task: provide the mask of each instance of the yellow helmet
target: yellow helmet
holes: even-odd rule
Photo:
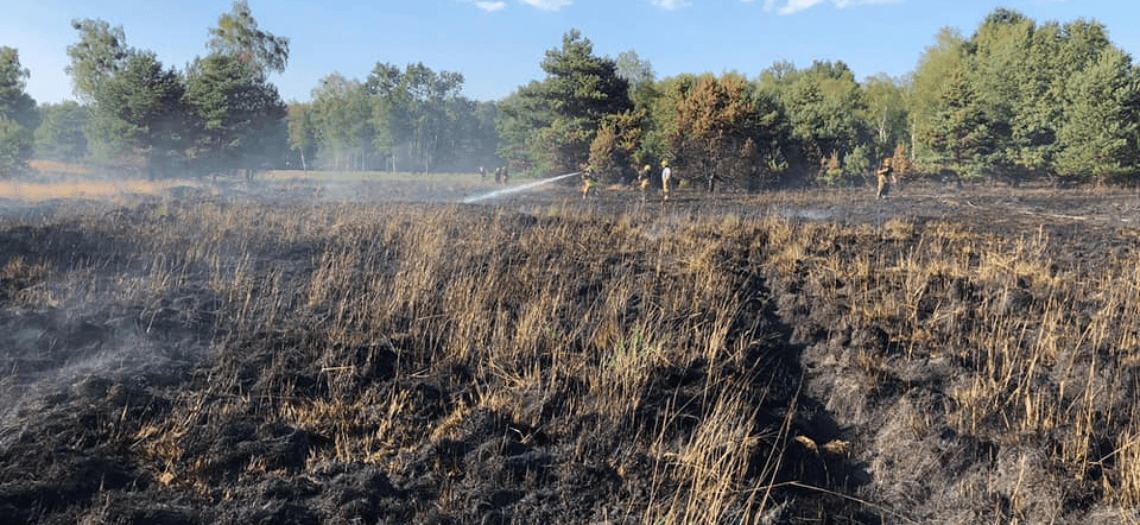
[[[669,164],[667,159],[663,159],[661,162],[661,166],[663,167],[667,167],[668,165]]]

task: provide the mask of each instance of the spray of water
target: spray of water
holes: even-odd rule
[[[535,187],[577,175],[582,172],[575,172],[540,180],[514,187],[497,190],[467,197],[462,200],[463,203],[471,203],[496,198],[508,194],[524,191]]]

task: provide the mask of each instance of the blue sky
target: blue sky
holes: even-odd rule
[[[1114,43],[1135,57],[1140,50],[1140,1],[1128,0],[764,0],[248,0],[260,28],[291,39],[291,55],[286,73],[270,77],[286,100],[307,100],[320,78],[335,72],[350,78],[365,79],[377,61],[398,64],[421,62],[434,70],[458,71],[465,76],[464,95],[477,100],[499,100],[530,81],[544,78],[539,65],[546,50],[560,46],[563,33],[575,27],[593,42],[596,54],[614,57],[630,49],[651,63],[658,79],[679,74],[735,71],[753,78],[777,61],[789,61],[802,69],[817,59],[845,61],[860,79],[881,73],[897,77],[910,73],[941,27],[954,27],[968,37],[986,15],[999,6],[1014,9],[1039,22],[1094,19],[1106,25]],[[27,90],[39,103],[74,99],[65,69],[67,47],[78,39],[69,22],[75,18],[99,18],[124,28],[130,46],[154,51],[164,64],[182,69],[196,56],[204,55],[207,31],[231,6],[231,0],[161,0],[153,2],[82,0],[14,0],[0,17],[0,46],[17,47],[22,65],[32,71]]]

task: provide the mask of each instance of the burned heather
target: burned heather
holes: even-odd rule
[[[847,191],[710,198],[682,192],[669,207],[613,192],[583,203],[556,192],[487,205],[327,203],[287,204],[283,194],[261,202],[190,193],[128,202],[50,206],[0,217],[0,494],[0,522],[55,523],[976,523],[981,522],[1132,523],[1140,496],[1140,422],[1135,406],[1140,330],[1136,198],[1088,191],[909,188],[884,204]]]

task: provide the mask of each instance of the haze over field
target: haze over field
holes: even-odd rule
[[[249,3],[262,27],[292,40],[289,69],[271,77],[285,100],[307,100],[321,78],[336,71],[349,78],[364,78],[378,61],[401,65],[421,61],[435,69],[464,73],[464,95],[476,100],[500,100],[521,85],[544,77],[539,65],[546,50],[556,45],[564,31],[575,26],[595,43],[597,53],[613,57],[632,49],[652,64],[659,77],[688,73],[736,71],[753,77],[777,61],[789,61],[802,68],[817,60],[844,60],[860,78],[881,73],[899,77],[913,70],[924,48],[932,44],[939,28],[953,27],[968,35],[985,15],[998,7],[1012,8],[1037,21],[1094,19],[1108,25],[1113,43],[1133,55],[1140,50],[1140,30],[1128,22],[1140,19],[1140,4],[1133,2],[1080,2],[1073,0],[754,0],[499,0],[495,1],[447,0],[362,2],[358,0],[278,2],[256,0]],[[76,41],[71,19],[100,18],[125,29],[129,45],[154,51],[165,64],[180,68],[205,53],[206,31],[231,4],[229,0],[163,2],[160,9],[142,9],[130,2],[60,0],[37,2],[17,0],[0,20],[0,45],[18,48],[22,65],[31,71],[27,92],[40,103],[75,99],[64,68],[67,63],[66,47]]]

